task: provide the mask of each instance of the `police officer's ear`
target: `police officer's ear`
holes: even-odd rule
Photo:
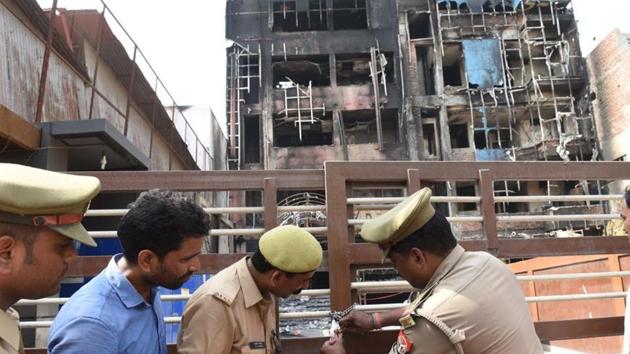
[[[413,247],[408,253],[408,256],[415,265],[419,267],[422,267],[427,265],[427,256],[425,252],[418,248]]]
[[[279,285],[282,277],[285,276],[283,271],[277,269],[272,269],[270,272],[270,276],[269,278],[270,284],[274,287],[280,286]]]
[[[145,272],[149,273],[155,271],[159,266],[160,261],[158,256],[154,252],[150,250],[145,249],[138,252],[137,262],[138,266]]]
[[[9,274],[12,269],[12,261],[15,256],[15,250],[16,240],[13,236],[7,235],[0,235],[0,274]]]

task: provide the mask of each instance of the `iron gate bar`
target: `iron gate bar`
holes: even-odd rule
[[[488,250],[492,253],[496,253],[496,251],[499,247],[498,243],[497,226],[497,219],[494,200],[494,183],[491,170],[483,169],[479,171],[479,181],[481,201],[481,215],[483,215],[483,219],[482,223],[483,233],[486,237]]]
[[[91,277],[96,275],[104,269],[110,260],[112,256],[84,256],[76,258],[78,259],[69,265],[68,271],[65,276],[66,278],[81,277]],[[201,265],[198,274],[215,274],[249,254],[250,253],[220,254],[216,254],[204,254],[199,256]],[[321,265],[318,271],[323,272],[328,271],[328,264],[327,251],[324,251],[324,257]]]
[[[348,220],[337,214],[348,201],[344,198],[349,192],[347,188],[357,182],[377,183],[382,182],[390,183],[397,182],[404,186],[408,182],[409,170],[418,170],[423,181],[434,181],[473,180],[482,184],[482,200],[486,197],[493,201],[493,184],[495,180],[600,180],[627,179],[630,175],[630,163],[618,162],[442,162],[347,162],[327,161],[325,165],[327,201],[328,229],[328,241],[330,246],[331,262],[336,265],[330,269],[331,299],[331,311],[339,311],[350,306],[353,302],[352,292],[337,284],[346,284],[354,280],[350,271],[355,265],[347,254],[354,239],[354,229],[349,227]],[[498,240],[496,233],[496,216],[494,212],[494,203],[489,203],[485,208],[482,204],[485,244],[475,243],[476,247],[483,245],[482,250],[489,250],[501,257],[518,257],[529,253],[530,257],[546,255],[612,253],[624,252],[630,248],[625,237],[618,240],[601,237],[594,237],[556,240],[556,244],[545,239],[537,240]],[[370,264],[376,264],[376,259],[372,257],[366,260]]]
[[[264,190],[264,179],[269,176],[277,179],[277,188],[283,190],[307,190],[324,189],[324,172],[320,170],[276,170],[274,171],[151,171],[132,172],[128,171],[120,172],[77,172],[73,174],[94,176],[100,179],[102,184],[102,192],[137,192],[156,188],[177,191],[206,191],[249,190]]]
[[[347,197],[347,189],[346,180],[339,168],[328,168],[329,163],[325,163],[326,211],[328,233],[327,231],[329,259],[329,263],[335,265],[329,272],[329,282],[331,290],[330,305],[332,311],[340,311],[349,307],[352,303],[352,292],[349,285],[354,279],[351,274],[351,262],[348,247],[351,242],[350,238],[354,237],[353,233],[354,228],[348,225],[347,218],[348,205],[346,201]]]
[[[575,320],[547,321],[536,322],[535,327],[537,334],[542,341],[546,341],[614,336],[623,334],[623,317],[610,317]],[[394,330],[374,331],[365,335],[350,335],[345,338],[346,347],[365,354],[381,354],[387,352],[396,338],[398,331]],[[321,337],[312,337],[308,338],[288,338],[281,340],[284,353],[299,354],[308,354],[317,353],[327,338]],[[26,349],[26,354],[47,354],[46,349]],[[176,354],[176,346],[172,344],[168,346],[169,354]]]
[[[453,181],[465,181],[478,180],[479,170],[486,169],[491,171],[495,180],[516,180],[527,181],[550,180],[574,180],[578,179],[601,180],[621,180],[630,178],[630,162],[479,162],[457,161],[389,162],[354,162],[326,161],[325,170],[344,177],[348,182],[397,182],[403,184],[407,179],[407,169],[419,169],[422,180]]]
[[[526,258],[560,256],[585,255],[630,253],[630,239],[626,236],[616,236],[614,237],[595,237],[532,239],[498,240],[499,250],[496,256],[500,258]],[[351,263],[358,266],[390,266],[389,261],[382,262],[382,253],[376,245],[362,243],[355,243],[347,245]],[[458,243],[468,251],[487,251],[487,240],[467,240]]]
[[[274,177],[266,177],[263,182],[264,216],[264,224],[267,231],[277,226],[278,219],[277,192],[277,179]]]

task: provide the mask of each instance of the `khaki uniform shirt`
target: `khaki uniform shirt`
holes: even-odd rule
[[[19,317],[17,312],[10,307],[6,312],[0,310],[0,354],[17,354],[24,353],[19,326]]]
[[[185,307],[178,336],[178,352],[187,354],[216,353],[233,354],[237,353],[274,354],[279,346],[278,336],[276,332],[277,321],[276,310],[276,299],[271,295],[267,298],[263,297],[247,267],[247,258],[243,259],[218,273],[195,292]]]
[[[501,354],[511,353],[528,354],[538,354],[543,352],[541,344],[536,334],[524,296],[514,275],[501,261],[485,252],[465,252],[461,246],[457,246],[442,262],[423,291],[417,293],[408,308],[406,314],[400,321],[403,328],[390,353],[438,354],[447,353],[470,353]]]

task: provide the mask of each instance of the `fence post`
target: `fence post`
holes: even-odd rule
[[[333,163],[325,163],[325,178],[327,225],[328,253],[329,274],[331,310],[336,311],[342,310],[350,306],[352,302],[352,294],[350,286],[352,280],[350,259],[349,254],[349,244],[354,237],[353,227],[348,225],[347,218],[349,210],[347,206],[347,182],[344,176],[338,171],[340,169]]]
[[[487,242],[487,248],[489,251],[494,253],[498,251],[499,245],[497,234],[497,222],[494,199],[493,180],[492,172],[487,169],[481,169],[479,172],[479,180],[481,203],[481,215],[483,218],[482,226],[484,235]]]
[[[278,217],[277,212],[277,182],[276,178],[272,177],[264,177],[263,192],[264,214],[264,220],[265,230],[267,231],[277,226],[277,221]]]
[[[420,190],[421,186],[420,175],[420,171],[417,169],[408,169],[407,172],[407,184],[408,194],[410,195]]]

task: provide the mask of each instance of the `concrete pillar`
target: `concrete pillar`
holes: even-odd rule
[[[67,171],[68,167],[68,146],[67,146],[51,136],[52,123],[44,123],[40,125],[41,127],[41,139],[40,150],[34,153],[27,163],[28,165],[39,168],[55,171]]]
[[[404,85],[405,97],[402,97],[404,112],[403,118],[404,126],[402,130],[406,133],[401,139],[406,145],[409,160],[424,160],[423,133],[420,114],[418,110],[413,109],[413,97],[420,94],[419,89],[417,66],[415,55],[415,47],[412,51],[408,37],[407,12],[398,12],[398,18],[400,55],[402,55],[402,74],[404,77]]]

